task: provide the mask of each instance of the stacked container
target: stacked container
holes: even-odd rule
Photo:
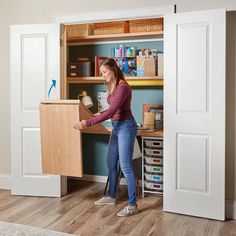
[[[146,193],[154,193],[163,194],[163,138],[161,137],[155,138],[157,137],[142,137],[142,196],[144,197],[145,192]]]

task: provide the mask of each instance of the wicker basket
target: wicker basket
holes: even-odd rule
[[[93,35],[93,24],[80,24],[76,25],[70,25],[66,26],[67,33],[67,37],[73,37],[82,36],[86,36]]]
[[[128,22],[126,21],[116,21],[118,22],[114,22],[96,23],[94,25],[94,35],[114,34],[128,33]]]
[[[134,20],[130,20],[129,23],[129,27],[130,33],[141,32],[147,32],[158,31],[162,31],[163,29],[163,18],[157,18],[155,19],[148,19]]]

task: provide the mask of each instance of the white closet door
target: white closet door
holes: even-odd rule
[[[198,12],[191,12],[165,16],[165,43],[164,51],[165,55],[164,90],[164,141],[164,210],[166,211],[221,220],[225,220],[225,16],[225,11],[222,9]]]
[[[61,181],[60,176],[52,175],[42,175],[41,153],[40,140],[39,112],[40,99],[48,99],[48,92],[51,99],[60,99],[60,34],[59,25],[53,24],[48,25],[20,25],[11,27],[11,154],[12,194],[17,195],[50,196],[61,196]],[[53,80],[56,81],[56,87],[52,86]]]

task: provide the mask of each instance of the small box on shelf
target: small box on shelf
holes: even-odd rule
[[[76,62],[74,63],[67,63],[67,77],[77,77],[78,75],[78,66],[79,68],[78,64],[80,63]]]
[[[142,114],[143,122],[144,125],[144,113],[149,112],[154,113],[154,128],[158,130],[162,130],[163,128],[163,105],[159,104],[143,104]],[[157,146],[157,143],[156,144]]]
[[[92,74],[92,65],[90,61],[79,61],[81,62],[69,63],[67,65],[67,76],[70,77],[90,77]]]

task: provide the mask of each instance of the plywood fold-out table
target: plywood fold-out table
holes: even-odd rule
[[[67,176],[83,177],[82,145],[82,140],[81,131],[74,129],[74,125],[81,120],[90,118],[94,115],[78,100],[60,100],[56,101],[50,100],[41,101],[40,108],[40,121],[42,164],[44,174],[53,174]],[[110,133],[101,123],[82,130],[83,132],[92,133],[102,133],[108,134]]]
[[[43,100],[40,105],[40,121],[41,143],[41,150],[43,173],[48,174],[53,174],[65,176],[69,176],[82,177],[83,175],[82,143],[82,137],[81,133],[107,134],[111,134],[111,128],[109,129],[100,124],[88,127],[82,131],[74,129],[74,125],[80,121],[93,117],[93,115],[88,108],[84,106],[80,100]],[[151,132],[143,131],[138,131],[138,135],[143,136],[163,136],[162,131]]]

